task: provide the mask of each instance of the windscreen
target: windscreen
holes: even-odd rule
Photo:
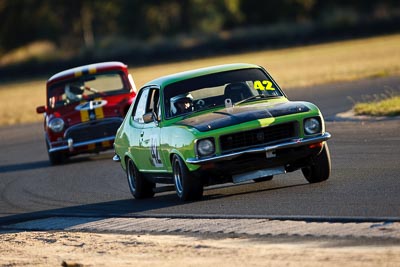
[[[259,98],[270,97],[277,97],[283,95],[278,86],[265,72],[260,69],[254,68],[246,69],[216,73],[190,79],[171,84],[165,87],[164,92],[165,113],[167,118],[171,118],[192,112],[226,105],[227,102],[233,105],[247,99],[254,97],[254,102],[258,99],[254,96],[262,96]]]
[[[48,105],[53,108],[70,104],[76,102],[93,100],[94,98],[117,94],[125,92],[130,92],[126,81],[124,81],[122,73],[118,72],[112,72],[110,73],[105,73],[90,75],[86,75],[58,83],[51,86],[48,93]]]

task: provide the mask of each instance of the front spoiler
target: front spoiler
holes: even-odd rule
[[[275,150],[282,149],[297,147],[326,141],[331,138],[331,134],[327,132],[315,137],[295,139],[285,142],[273,145],[261,147],[247,149],[242,151],[234,152],[227,154],[202,159],[194,158],[190,158],[186,159],[186,163],[193,164],[201,164],[213,162],[224,161],[231,160],[245,154],[250,154],[264,152],[264,153]]]
[[[72,151],[76,148],[82,147],[85,146],[92,144],[100,143],[108,141],[114,141],[115,137],[116,136],[111,136],[103,138],[89,140],[87,141],[76,143],[74,143],[72,139],[67,140],[68,144],[66,145],[54,147],[51,147],[49,150],[50,153],[60,151],[66,151],[64,150]]]

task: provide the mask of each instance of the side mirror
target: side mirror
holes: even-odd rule
[[[157,119],[155,114],[153,113],[155,112],[147,112],[149,113],[145,113],[142,118],[143,118],[143,121],[144,123],[157,122]]]
[[[45,106],[40,106],[36,108],[36,112],[39,114],[45,113],[46,111],[46,110]]]

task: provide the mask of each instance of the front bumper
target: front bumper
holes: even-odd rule
[[[263,152],[265,153],[275,151],[281,149],[293,148],[322,142],[326,141],[331,138],[331,134],[327,132],[315,137],[295,139],[278,144],[248,149],[240,151],[212,157],[200,159],[196,158],[190,158],[186,159],[186,163],[191,164],[203,164],[216,162],[227,161],[234,159],[243,155],[250,154],[254,154]]]
[[[58,146],[54,147],[50,147],[49,150],[50,153],[60,151],[65,151],[67,150],[72,152],[73,151],[78,148],[86,146],[93,144],[104,143],[102,142],[112,141],[110,142],[114,141],[115,137],[116,136],[111,136],[103,138],[102,138],[86,141],[75,143],[74,143],[72,139],[67,140],[67,145]]]
[[[85,146],[95,145],[96,149],[104,150],[103,147],[108,148],[112,146],[106,143],[114,141],[116,132],[118,128],[122,123],[123,119],[119,117],[113,117],[100,120],[96,120],[77,124],[70,127],[65,131],[64,135],[62,140],[54,142],[49,142],[49,152],[65,151],[76,152],[77,149],[85,150]]]

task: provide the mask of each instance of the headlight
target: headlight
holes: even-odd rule
[[[201,156],[207,156],[212,155],[215,151],[215,147],[214,143],[212,139],[204,139],[197,142],[197,151],[200,157]]]
[[[64,127],[64,121],[60,118],[55,118],[51,120],[50,121],[48,125],[48,126],[52,131],[57,133],[62,131]]]
[[[309,118],[304,121],[304,129],[306,134],[310,135],[315,134],[321,132],[321,124],[319,120],[315,118]]]

